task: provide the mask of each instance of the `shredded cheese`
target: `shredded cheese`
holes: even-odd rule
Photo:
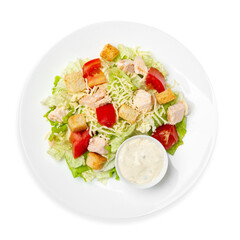
[[[158,104],[154,95],[153,96],[154,100],[154,104],[153,109],[152,111],[145,113],[143,113],[138,117],[136,130],[141,132],[142,133],[146,133],[150,131],[151,130],[154,132],[156,130],[156,126],[155,121],[157,122],[159,126],[162,125],[162,121],[164,124],[168,122],[161,116],[165,113],[163,106]],[[159,111],[161,107],[162,111]]]
[[[126,104],[125,103],[131,106],[133,104],[132,97],[133,99],[133,94],[132,85],[122,78],[120,78],[116,76],[108,86],[109,87],[108,92],[111,97],[115,103],[115,105],[118,109],[122,104]]]

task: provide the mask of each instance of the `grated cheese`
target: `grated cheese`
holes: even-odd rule
[[[138,117],[136,130],[141,132],[142,133],[146,133],[150,131],[151,130],[154,132],[156,129],[155,121],[157,122],[159,126],[162,125],[162,121],[164,124],[168,122],[161,116],[165,113],[163,106],[158,104],[154,95],[153,96],[154,100],[154,104],[153,109],[152,111],[145,113],[143,113]],[[159,112],[159,111],[161,107],[162,111]]]

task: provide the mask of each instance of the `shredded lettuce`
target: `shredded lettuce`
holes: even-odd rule
[[[110,141],[111,151],[112,153],[116,153],[121,144],[134,133],[136,126],[136,124],[133,124],[127,131],[122,133],[121,135],[116,137]]]
[[[127,104],[131,104],[132,102],[133,94],[134,92],[137,88],[131,81],[129,77],[122,71],[118,68],[114,67],[110,69],[109,74],[109,78],[108,91],[110,96],[117,106],[118,107],[125,103]]]
[[[68,128],[67,124],[59,124],[57,125],[52,127],[51,129],[51,133],[48,139],[50,141],[52,141],[53,140],[56,133],[59,134],[57,133],[62,133],[67,131],[68,129]]]
[[[168,73],[167,71],[162,64],[157,61],[149,55],[147,54],[143,54],[142,57],[147,67],[149,68],[153,67],[159,70],[163,75],[166,80]]]
[[[63,139],[54,139],[53,145],[48,149],[47,153],[55,159],[57,160],[61,160],[65,155],[66,152],[70,150],[71,150],[72,147],[69,141],[67,141],[63,136]]]
[[[52,93],[53,95],[56,91],[57,90],[57,86],[59,82],[61,79],[61,77],[60,76],[56,76],[55,79],[54,83],[54,87],[52,89]]]
[[[119,44],[118,47],[120,59],[115,59],[116,62],[116,60],[125,59],[129,59],[134,60],[135,57],[139,55],[140,56],[142,57],[147,67],[149,68],[153,67],[157,69],[162,73],[166,80],[168,73],[162,64],[154,59],[151,55],[150,52],[144,51],[139,50],[139,48],[130,48],[125,46],[121,44]]]
[[[81,177],[85,179],[82,174],[87,171],[91,170],[92,169],[88,166],[86,166],[84,157],[83,155],[76,159],[75,159],[70,151],[67,151],[65,155],[65,158],[68,166],[71,171],[74,178],[79,177]]]
[[[48,141],[52,141],[54,138],[55,134],[57,134],[65,132],[69,129],[68,128],[66,120],[61,123],[53,121],[51,121],[48,117],[48,115],[57,107],[53,106],[55,107],[50,107],[50,110],[44,115],[50,123],[52,127],[51,129],[51,133],[48,139],[50,140]],[[69,114],[70,116],[71,110],[65,117]]]
[[[83,155],[76,159],[75,160],[71,151],[67,151],[65,154],[66,161],[67,161],[69,166],[73,168],[77,168],[81,166],[85,165],[85,159]]]
[[[173,147],[166,151],[173,156],[175,152],[179,146],[183,144],[183,139],[187,131],[186,128],[186,117],[184,117],[182,121],[179,123],[178,123],[175,125],[179,136],[179,139],[177,143],[172,146]]]
[[[107,184],[107,180],[115,175],[115,179],[118,180],[119,180],[119,177],[116,171],[115,167],[107,171],[102,171],[98,172],[90,170],[85,171],[81,173],[81,177],[82,177],[86,180],[84,181],[90,182],[94,179],[96,178],[98,181],[104,184]]]
[[[134,60],[134,59],[136,56],[136,54],[133,48],[130,48],[125,46],[121,44],[118,45],[119,54],[121,59],[129,59]]]
[[[52,89],[52,95],[47,97],[43,102],[42,100],[42,104],[49,107],[49,108],[54,107],[63,106],[67,108],[71,107],[71,103],[70,103],[72,96],[72,95],[67,92],[67,89],[65,84],[64,79],[59,76],[56,76],[54,81],[54,85]]]

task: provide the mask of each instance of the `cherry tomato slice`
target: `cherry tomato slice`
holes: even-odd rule
[[[97,59],[94,59],[87,62],[83,65],[83,77],[86,78],[88,78],[86,77],[94,74],[96,70],[100,69],[101,65],[101,61],[98,57]]]
[[[96,70],[98,71],[95,71],[94,75],[89,75],[87,78],[88,86],[92,88],[92,87],[105,83],[107,81],[106,78],[105,74],[100,70]]]
[[[72,147],[73,155],[75,159],[79,157],[87,151],[87,147],[88,147],[91,136],[89,134],[88,130],[84,130],[86,131],[71,133],[70,140],[71,144],[72,142]]]
[[[156,89],[159,93],[164,91],[165,89],[165,81],[164,77],[160,71],[155,68],[151,67],[146,77],[146,84],[149,89]]]
[[[96,109],[97,118],[99,123],[100,124],[109,127],[109,128],[113,126],[116,121],[116,117],[115,110],[112,104],[106,104],[108,105],[101,106]]]
[[[158,140],[158,141],[162,143],[162,144],[166,150],[171,148],[174,144],[178,142],[178,134],[175,126],[167,124],[168,125],[163,125],[158,127],[156,130],[152,135],[152,137],[153,137]]]

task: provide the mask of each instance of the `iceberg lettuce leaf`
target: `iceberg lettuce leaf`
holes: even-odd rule
[[[166,151],[173,156],[179,146],[183,144],[183,139],[187,131],[186,128],[186,117],[184,117],[182,121],[179,123],[178,123],[175,125],[179,136],[179,139],[177,143],[172,146],[173,147]]]
[[[121,44],[118,45],[119,55],[121,59],[129,59],[134,60],[134,59],[136,56],[136,54],[133,48],[130,48],[125,46]]]
[[[85,179],[82,174],[87,171],[89,171],[92,169],[89,166],[85,165],[85,160],[83,156],[78,157],[80,158],[75,159],[70,151],[68,151],[67,153],[66,151],[65,158],[68,166],[71,171],[74,178],[79,177],[81,177]]]
[[[124,132],[119,136],[116,137],[110,141],[111,151],[112,153],[116,153],[121,144],[134,133],[136,126],[136,124],[132,124],[134,125],[130,126],[128,130]]]

